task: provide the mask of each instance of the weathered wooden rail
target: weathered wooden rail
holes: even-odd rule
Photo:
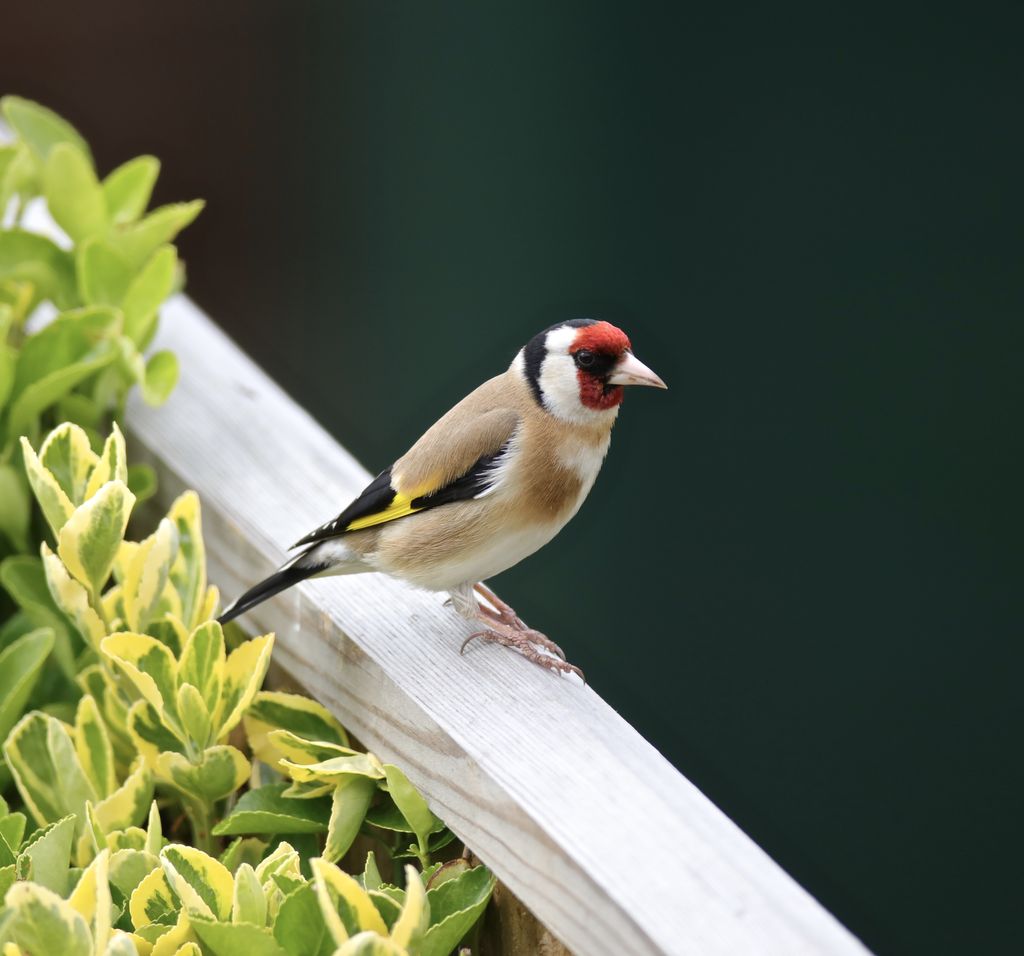
[[[259,607],[247,617],[252,628],[277,631],[277,661],[334,712],[371,750],[404,767],[435,810],[565,944],[582,956],[692,953],[701,955],[865,953],[864,947],[746,836],[590,688],[545,672],[504,648],[480,645],[461,657],[457,651],[469,627],[436,597],[374,574],[309,582]],[[368,473],[185,297],[176,297],[164,310],[158,344],[179,353],[183,379],[167,406],[153,410],[135,401],[128,414],[132,455],[144,448],[161,473],[161,495],[168,499],[184,487],[196,488],[202,499],[211,575],[229,598],[280,564],[287,545],[340,509],[368,480]]]

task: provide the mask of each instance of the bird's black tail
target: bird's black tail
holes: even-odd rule
[[[234,619],[258,604],[299,582],[323,570],[323,565],[302,563],[303,554],[248,590],[227,607],[218,619],[219,623],[224,624]]]

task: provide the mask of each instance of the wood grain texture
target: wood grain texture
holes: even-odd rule
[[[747,954],[865,953],[864,947],[769,858],[590,688],[544,671],[502,647],[479,645],[460,657],[457,649],[470,628],[434,594],[419,592],[377,574],[308,582],[262,605],[243,619],[252,629],[277,632],[276,659],[381,758],[402,765],[439,814],[567,946],[582,956],[639,956],[658,953],[736,956]],[[211,576],[228,600],[273,569],[285,556],[284,547],[338,512],[365,484],[370,475],[183,296],[165,307],[157,346],[173,348],[181,360],[182,380],[167,406],[153,410],[133,401],[129,414],[129,452],[137,461],[143,448],[159,469],[164,499],[189,486],[201,494]]]

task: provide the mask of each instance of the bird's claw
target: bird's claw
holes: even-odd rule
[[[506,625],[500,630],[494,627],[472,633],[462,643],[459,654],[464,653],[466,648],[473,640],[478,638],[490,643],[496,643],[513,648],[529,660],[547,669],[562,673],[574,673],[586,683],[586,679],[581,669],[567,662],[560,648],[539,632],[526,628],[522,630]],[[552,656],[537,649],[538,646],[559,653],[559,657]]]

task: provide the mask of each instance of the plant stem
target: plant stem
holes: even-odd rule
[[[186,811],[192,827],[193,835],[192,845],[206,853],[213,855],[213,839],[211,834],[210,815],[210,808],[205,804],[195,801],[189,801],[186,806]]]

